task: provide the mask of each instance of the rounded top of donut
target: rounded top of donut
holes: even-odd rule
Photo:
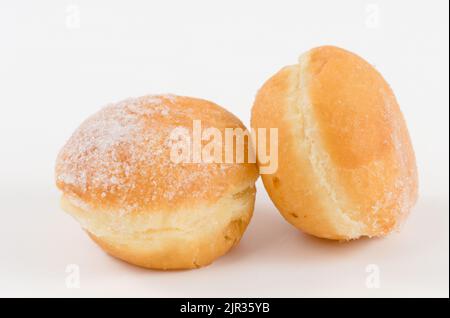
[[[216,128],[221,131],[223,140],[225,128],[246,128],[236,117],[216,104],[200,99],[170,95],[153,95],[136,98],[132,98],[107,106],[86,120],[73,134],[58,155],[55,169],[57,186],[71,202],[86,210],[129,212],[137,211],[168,210],[198,203],[211,203],[223,196],[252,186],[258,175],[256,165],[251,163],[240,163],[225,161],[214,163],[193,160],[179,162],[172,160],[171,153],[175,142],[186,142],[187,139],[173,140],[173,133],[178,130],[190,137],[191,147],[194,141],[192,133],[194,120],[201,120],[201,129]],[[245,139],[245,150],[248,146],[248,139]],[[208,139],[201,144],[208,143]]]
[[[396,139],[390,137],[397,128],[395,122],[400,114],[394,94],[382,76],[368,63],[357,55],[342,49],[329,46],[313,49],[307,55],[308,69],[309,96],[313,106],[313,111],[326,147],[335,164],[344,168],[354,168],[385,157],[388,153],[392,152]]]
[[[309,51],[303,58],[306,71],[304,76],[311,104],[311,108],[323,146],[326,150],[335,171],[335,179],[345,190],[346,201],[352,203],[353,210],[366,212],[346,212],[355,219],[361,220],[375,233],[384,233],[400,225],[417,199],[417,171],[415,157],[408,131],[404,118],[392,89],[380,73],[369,63],[354,53],[332,46],[324,46]],[[347,207],[347,211],[352,209]]]
[[[266,187],[280,209],[292,223],[312,234],[323,237],[341,239],[355,238],[362,235],[373,236],[383,235],[398,227],[408,214],[417,199],[418,178],[415,156],[405,121],[393,92],[380,73],[369,63],[354,53],[332,46],[321,46],[304,53],[297,64],[285,67],[265,83],[256,98],[252,113],[252,128],[271,126],[279,128],[279,169],[273,176],[263,176]]]

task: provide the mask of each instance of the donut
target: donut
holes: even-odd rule
[[[111,255],[132,264],[147,268],[164,270],[197,268],[209,264],[238,244],[253,214],[255,195],[255,182],[258,177],[258,170],[255,163],[213,161],[215,162],[174,161],[172,152],[174,145],[173,132],[179,130],[186,132],[187,138],[193,134],[193,120],[201,121],[203,129],[214,128],[222,132],[227,128],[246,129],[234,115],[214,103],[200,99],[170,95],[150,95],[126,100],[108,105],[86,120],[73,134],[58,154],[55,171],[56,184],[61,193],[61,207],[76,219],[91,238],[105,251]],[[202,140],[202,146],[209,140]],[[245,148],[249,145],[246,139]]]
[[[251,125],[253,129],[274,127],[278,129],[278,168],[275,173],[261,175],[264,185],[271,199],[284,218],[297,228],[309,234],[322,238],[345,241],[365,237],[381,237],[399,228],[416,202],[418,194],[418,178],[415,156],[406,124],[393,92],[378,71],[362,58],[346,50],[331,46],[324,46],[312,49],[301,56],[297,64],[284,67],[264,84],[257,94],[252,110]]]

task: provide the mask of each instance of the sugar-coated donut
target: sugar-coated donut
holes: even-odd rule
[[[188,269],[207,265],[238,243],[252,216],[255,197],[255,182],[258,176],[257,164],[239,163],[172,162],[170,155],[171,147],[170,133],[179,128],[192,132],[193,120],[200,120],[203,128],[245,128],[236,117],[219,106],[205,100],[171,95],[156,95],[130,99],[107,106],[88,119],[77,129],[58,155],[56,166],[56,185],[62,192],[62,208],[77,219],[92,239],[108,253],[118,258],[139,266],[156,269]]]
[[[357,55],[337,47],[325,46],[313,49],[301,56],[298,64],[285,67],[265,83],[257,95],[252,111],[252,127],[278,128],[279,140],[278,170],[272,174],[262,176],[265,187],[274,203],[286,220],[301,230],[319,237],[338,240],[348,240],[366,236],[384,236],[399,226],[416,202],[418,181],[415,157],[406,125],[393,92],[380,74],[368,63]]]

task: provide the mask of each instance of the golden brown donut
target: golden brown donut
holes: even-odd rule
[[[240,127],[245,128],[236,117],[219,106],[205,100],[169,95],[160,95],[129,99],[106,107],[85,121],[75,132],[59,153],[56,164],[56,185],[62,192],[62,208],[77,219],[93,240],[111,255],[136,265],[156,269],[186,269],[207,265],[238,243],[252,216],[255,197],[255,182],[258,176],[256,164],[222,163],[174,163],[170,158],[170,132],[181,127],[192,132],[193,120],[201,120],[202,128],[215,127],[220,129]]]
[[[313,49],[301,56],[298,64],[285,67],[266,82],[257,95],[252,111],[252,127],[279,128],[279,158],[277,173],[262,176],[263,182],[272,200],[286,220],[296,227],[310,234],[323,238],[342,240],[356,239],[362,236],[384,236],[399,226],[408,214],[416,201],[418,181],[415,157],[406,125],[393,92],[380,74],[368,63],[357,55],[337,47],[326,46]]]

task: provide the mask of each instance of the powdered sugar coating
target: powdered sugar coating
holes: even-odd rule
[[[107,106],[89,118],[77,129],[59,154],[56,166],[56,181],[58,186],[71,201],[80,208],[118,211],[122,213],[167,208],[172,206],[217,198],[242,183],[253,183],[257,175],[255,165],[245,164],[235,164],[175,163],[170,160],[170,145],[167,141],[172,130],[178,128],[191,130],[193,119],[201,120],[204,127],[243,127],[238,119],[218,106],[207,101],[171,95],[151,95],[142,97],[129,99]]]

